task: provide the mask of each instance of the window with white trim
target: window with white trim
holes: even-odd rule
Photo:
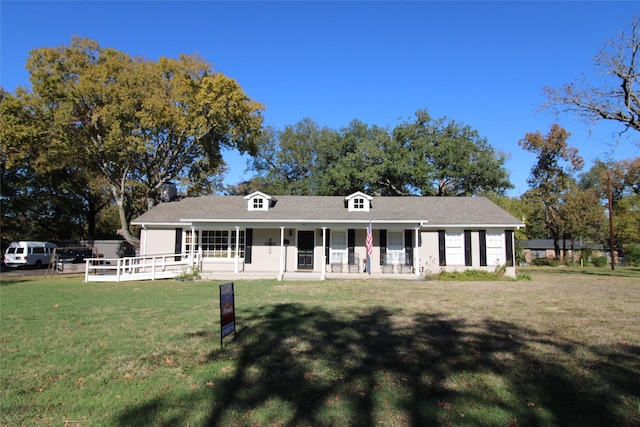
[[[448,231],[445,233],[446,261],[447,265],[464,265],[464,244],[463,233],[459,232],[452,232]]]
[[[365,206],[365,199],[363,198],[354,198],[353,202],[353,206],[355,210],[364,210]]]
[[[347,230],[331,230],[331,236],[330,240],[331,244],[330,259],[330,263],[334,264],[338,263],[343,264],[347,263]]]
[[[198,248],[198,243],[199,239],[198,238],[199,232],[194,230],[193,233],[191,230],[185,233],[184,234],[184,243],[185,253],[190,254],[193,248],[194,252],[197,252]]]
[[[260,197],[255,197],[253,200],[253,209],[256,210],[260,210],[264,209],[264,199]]]
[[[201,230],[195,234],[195,251],[201,251],[203,258],[230,259],[235,259],[236,239],[236,229],[227,230]],[[245,230],[239,230],[238,253],[239,258],[244,258],[245,254]],[[191,233],[185,233],[185,248],[188,254],[191,246]]]
[[[405,259],[404,242],[404,231],[387,231],[387,264],[404,264]]]
[[[497,266],[505,264],[505,257],[504,238],[502,234],[492,234],[489,232],[487,232],[486,237],[486,242],[487,264],[490,266]]]

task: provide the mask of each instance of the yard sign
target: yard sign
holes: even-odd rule
[[[220,305],[221,327],[221,347],[223,343],[223,338],[232,333],[234,334],[234,341],[236,337],[235,320],[234,291],[234,287],[233,283],[227,283],[229,284],[220,285]]]

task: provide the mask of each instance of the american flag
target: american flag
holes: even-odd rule
[[[372,224],[370,220],[370,222],[367,230],[366,241],[366,249],[368,257],[371,257],[373,253],[373,241],[372,228]]]

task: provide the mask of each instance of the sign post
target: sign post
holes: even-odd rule
[[[222,348],[224,338],[232,333],[234,334],[234,340],[236,339],[235,316],[234,291],[234,283],[227,283],[229,284],[220,285],[220,305],[221,327],[221,336],[220,340]]]

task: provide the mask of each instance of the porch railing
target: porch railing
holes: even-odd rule
[[[114,282],[138,280],[151,280],[173,278],[193,272],[201,266],[201,257],[195,253],[193,257],[177,254],[159,254],[155,255],[106,259],[107,258],[93,258],[85,260],[85,282]]]

